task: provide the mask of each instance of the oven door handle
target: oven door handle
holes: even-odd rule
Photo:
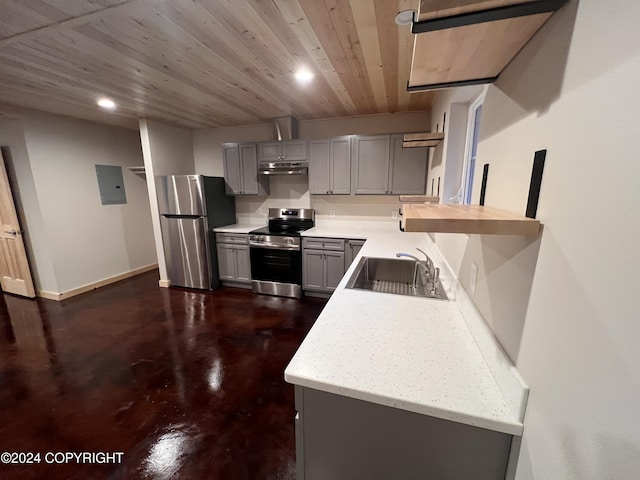
[[[258,248],[280,250],[293,251],[300,250],[300,245],[292,246],[285,246],[280,244],[264,243],[255,243],[249,242],[249,248]]]

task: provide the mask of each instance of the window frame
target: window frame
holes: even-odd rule
[[[469,104],[465,145],[464,161],[462,171],[462,191],[460,197],[461,204],[468,205],[472,202],[473,185],[478,142],[477,140],[474,145],[474,139],[479,140],[476,135],[476,112],[483,106],[486,94],[484,90],[474,99]],[[479,129],[482,121],[482,112],[477,128]],[[474,146],[476,149],[476,157],[472,158]]]

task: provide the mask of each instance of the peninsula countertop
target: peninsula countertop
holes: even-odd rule
[[[356,258],[285,371],[285,379],[289,383],[444,419],[520,436],[524,425],[508,405],[454,300],[446,301],[389,294],[344,288],[355,268]],[[416,246],[432,254],[434,247],[427,235],[420,233],[402,233],[389,228],[352,229],[349,237],[341,227],[317,227],[306,232],[303,236],[330,236],[346,238],[368,238],[359,256],[395,258],[396,251],[416,254]],[[446,290],[449,280],[446,276],[442,278]]]
[[[240,223],[219,227],[212,228],[215,233],[230,233],[245,234],[265,226],[266,225],[266,221],[263,223]]]

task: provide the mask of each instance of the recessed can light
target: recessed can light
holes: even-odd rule
[[[298,82],[302,84],[306,84],[310,82],[314,77],[314,76],[313,72],[306,68],[302,68],[295,72],[294,76]]]
[[[109,110],[115,110],[117,106],[116,103],[112,100],[108,98],[104,97],[97,99],[97,103],[101,108]]]
[[[396,16],[394,20],[396,24],[402,26],[406,25],[410,25],[414,20],[414,16],[417,12],[414,10],[410,9],[399,12]]]

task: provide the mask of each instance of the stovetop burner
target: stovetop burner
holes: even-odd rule
[[[269,208],[268,226],[250,232],[250,234],[280,236],[299,236],[301,232],[309,229],[314,226],[315,213],[313,209],[279,209]]]
[[[295,226],[283,228],[277,227],[275,228],[268,226],[248,232],[251,234],[265,235],[280,236],[300,236],[300,233],[313,227],[313,225],[309,226]]]

